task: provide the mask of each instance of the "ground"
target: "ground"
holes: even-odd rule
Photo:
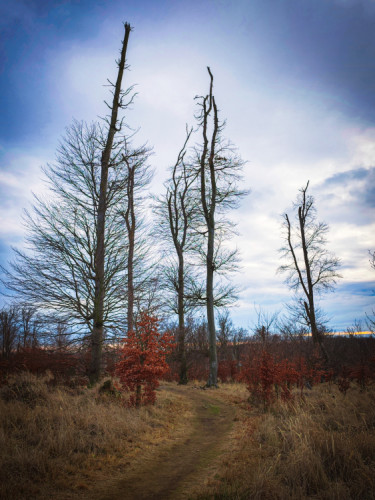
[[[164,383],[157,392],[157,404],[137,409],[127,407],[125,398],[116,393],[103,393],[97,388],[56,386],[50,376],[36,377],[24,372],[10,379],[0,390],[0,498],[6,500],[101,500],[132,499],[247,500],[251,498],[283,500],[319,499],[324,500],[375,500],[375,387],[372,383],[364,387],[353,383],[344,392],[333,382],[319,384],[310,389],[294,389],[292,399],[285,402],[279,399],[266,407],[249,394],[244,384],[232,383],[222,384],[219,389],[202,389],[198,382],[179,387],[176,383]]]
[[[204,390],[196,386],[186,386],[168,385],[161,387],[162,391],[173,393],[185,398],[190,407],[190,418],[172,438],[160,446],[152,447],[140,453],[123,474],[102,480],[87,492],[80,492],[77,496],[72,494],[69,498],[78,498],[108,500],[121,499],[125,500],[188,499],[197,489],[197,485],[204,483],[207,478],[212,475],[227,442],[226,437],[232,428],[234,418],[234,407],[215,395],[215,389],[209,390]]]

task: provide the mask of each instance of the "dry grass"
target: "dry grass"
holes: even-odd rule
[[[82,495],[90,498],[92,484],[106,478],[124,474],[133,464],[142,463],[141,459],[161,445],[168,445],[177,435],[183,437],[190,432],[191,408],[185,397],[165,388],[159,391],[156,405],[138,410],[124,407],[120,399],[109,395],[100,395],[97,389],[53,387],[51,377],[37,378],[26,373],[9,380],[9,385],[0,389],[0,499],[71,498]],[[192,498],[209,499],[320,499],[375,499],[375,386],[369,387],[364,393],[352,387],[344,397],[335,386],[324,384],[307,393],[304,402],[296,398],[290,406],[279,403],[265,413],[260,408],[248,406],[246,388],[240,384],[223,384],[213,395],[236,408],[234,424],[223,454],[219,456],[206,475],[210,477]]]
[[[177,395],[161,392],[155,406],[138,410],[125,407],[118,398],[99,394],[98,390],[85,388],[71,389],[51,385],[51,375],[40,378],[25,373],[9,379],[9,385],[0,388],[0,499],[25,499],[51,497],[51,493],[68,488],[73,490],[88,489],[91,478],[97,477],[101,470],[106,473],[125,468],[142,449],[164,442],[173,433],[179,419],[183,419],[187,411],[185,402]]]
[[[288,406],[280,403],[266,413],[257,408],[245,408],[245,404],[239,401],[245,389],[236,385],[223,387],[217,394],[237,405],[240,416],[231,436],[231,449],[223,457],[221,467],[214,478],[208,481],[204,490],[196,497],[202,499],[307,499],[375,499],[375,386],[362,393],[354,387],[344,396],[333,386],[326,384],[315,388],[306,397],[305,401],[295,402]]]

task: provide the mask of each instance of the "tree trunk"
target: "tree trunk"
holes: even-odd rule
[[[129,246],[128,250],[127,273],[128,271],[127,286],[128,297],[127,316],[127,328],[128,332],[133,331],[134,325],[134,258],[135,236],[135,222],[134,199],[134,178],[135,174],[134,167],[128,166],[128,181],[127,185],[128,205],[125,217],[126,226],[128,235],[128,242]]]
[[[91,363],[89,376],[91,383],[95,383],[101,378],[102,351],[102,347],[104,335],[104,309],[105,287],[105,229],[107,202],[108,171],[110,164],[110,158],[113,146],[113,142],[115,134],[118,130],[117,126],[118,118],[118,111],[121,106],[121,91],[122,79],[125,66],[126,54],[129,36],[131,29],[130,25],[126,22],[125,27],[125,34],[122,46],[121,56],[118,65],[118,73],[113,95],[113,101],[111,109],[111,114],[106,143],[102,154],[101,163],[101,176],[97,219],[96,236],[97,240],[96,244],[95,261],[95,293],[93,317],[93,326],[91,338]]]
[[[207,306],[208,339],[209,341],[209,376],[207,384],[207,387],[217,387],[217,375],[218,369],[217,354],[216,335],[214,311],[213,281],[214,269],[214,227],[213,216],[212,219],[212,227],[209,228],[208,233],[207,256],[207,264],[206,268],[207,276],[206,286]]]
[[[308,255],[308,251],[306,243],[305,228],[305,218],[304,207],[299,207],[298,212],[302,247],[305,265],[308,296],[307,295],[308,303],[304,302],[305,309],[310,322],[311,332],[312,338],[314,343],[319,345],[322,354],[326,362],[328,361],[328,357],[327,352],[323,344],[322,336],[317,327],[316,321],[314,299],[314,294],[311,274],[310,261]]]
[[[185,329],[184,306],[184,262],[183,253],[179,251],[178,257],[179,261],[178,276],[178,310],[179,326],[178,337],[179,359],[180,363],[179,384],[184,385],[188,383],[187,370],[186,354],[185,343]]]
[[[206,299],[207,315],[209,350],[209,377],[207,383],[207,387],[217,387],[217,373],[218,369],[217,356],[216,333],[215,325],[213,287],[214,269],[214,249],[215,227],[215,212],[217,197],[215,162],[215,152],[216,140],[219,128],[217,108],[213,94],[213,76],[209,68],[207,68],[210,76],[210,87],[209,94],[203,100],[202,130],[203,136],[203,148],[200,160],[200,183],[202,208],[208,232],[206,262]],[[214,111],[212,136],[209,143],[208,136],[208,120],[212,110]],[[210,190],[206,190],[206,175],[207,165],[209,174]],[[207,204],[206,196],[210,196]]]

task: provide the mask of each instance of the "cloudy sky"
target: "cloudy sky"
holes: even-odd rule
[[[221,116],[227,120],[226,135],[238,148],[245,161],[244,184],[251,192],[235,216],[239,232],[236,243],[241,253],[242,269],[235,278],[242,289],[240,301],[231,314],[238,325],[249,327],[254,320],[254,303],[269,312],[280,311],[291,295],[276,270],[280,263],[278,250],[281,245],[281,214],[290,209],[299,189],[310,179],[311,193],[315,196],[319,219],[330,224],[329,247],[341,260],[341,279],[335,292],[322,297],[322,305],[334,329],[344,329],[374,307],[375,274],[369,267],[368,250],[375,248],[375,0],[120,0],[0,0],[0,66],[1,70],[0,107],[0,260],[5,264],[11,257],[11,245],[23,246],[24,230],[21,221],[22,209],[29,207],[32,192],[41,193],[44,188],[40,167],[53,160],[58,141],[73,119],[92,121],[106,112],[103,103],[108,91],[103,85],[116,74],[114,60],[118,55],[123,33],[122,21],[129,21],[134,28],[129,41],[128,60],[132,70],[126,74],[126,85],[137,83],[138,96],[127,121],[134,127],[140,127],[139,142],[147,141],[154,149],[152,163],[156,170],[152,191],[158,193],[184,137],[185,123],[193,123],[194,96],[206,93],[208,83],[206,65],[210,66],[215,76],[215,93]]]

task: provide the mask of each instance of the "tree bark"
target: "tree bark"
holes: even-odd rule
[[[179,384],[184,385],[188,383],[187,370],[186,354],[185,343],[185,336],[184,297],[184,258],[181,250],[178,254],[178,258],[179,262],[178,267],[178,312],[179,326],[178,339],[179,359],[180,363]]]
[[[215,163],[215,152],[216,140],[219,128],[217,108],[213,94],[213,77],[209,67],[207,68],[210,76],[210,90],[203,103],[203,120],[202,124],[203,140],[203,148],[201,158],[200,172],[201,188],[201,199],[204,216],[207,228],[206,278],[206,302],[209,346],[209,377],[207,383],[207,387],[217,387],[217,374],[218,370],[217,353],[213,290],[214,278],[214,254],[215,232],[215,214],[217,191],[216,186]],[[207,135],[208,131],[208,119],[213,109],[214,110],[212,135],[209,142]],[[206,171],[209,175],[210,190],[206,189]],[[209,199],[207,204],[207,191],[209,192]]]
[[[127,188],[128,204],[125,216],[125,220],[128,236],[128,246],[129,244],[128,252],[127,271],[128,275],[127,280],[128,303],[127,308],[127,328],[128,332],[133,331],[134,325],[134,258],[135,236],[135,222],[134,199],[134,187],[135,167],[128,165],[128,177]]]
[[[207,278],[206,285],[207,307],[207,316],[209,348],[209,377],[207,383],[208,387],[217,387],[217,377],[218,367],[217,356],[216,333],[214,311],[214,298],[213,294],[214,270],[214,222],[213,225],[208,232],[207,255],[207,263],[206,268]],[[211,217],[212,223],[213,221],[213,217]]]
[[[102,351],[102,347],[104,336],[104,309],[105,287],[105,229],[107,202],[108,171],[110,164],[110,158],[113,146],[114,137],[117,131],[118,111],[121,106],[121,90],[123,74],[125,67],[126,55],[129,36],[131,29],[130,24],[125,23],[125,33],[122,45],[121,55],[118,65],[118,73],[113,95],[113,101],[111,109],[111,114],[106,142],[102,155],[101,162],[101,174],[97,221],[96,233],[97,243],[95,257],[95,294],[93,318],[93,328],[91,338],[91,363],[89,376],[91,383],[95,383],[101,378]]]

